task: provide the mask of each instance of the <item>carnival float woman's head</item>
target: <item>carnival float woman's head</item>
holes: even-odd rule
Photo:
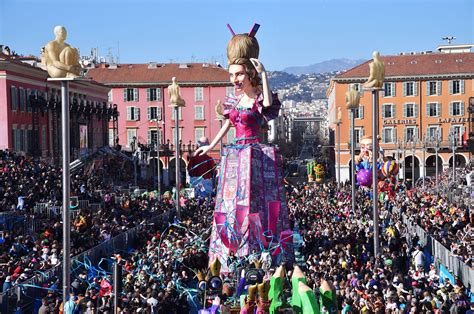
[[[227,53],[229,68],[230,80],[234,85],[236,92],[243,92],[247,88],[259,88],[261,85],[261,80],[255,68],[250,59],[254,58],[258,60],[259,54],[259,45],[255,35],[254,27],[250,33],[238,34],[233,36],[229,42],[227,48]]]

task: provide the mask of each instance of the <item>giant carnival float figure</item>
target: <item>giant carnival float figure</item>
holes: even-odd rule
[[[220,131],[209,145],[200,147],[196,152],[197,155],[204,154],[213,149],[233,125],[237,134],[234,143],[225,147],[221,158],[215,208],[209,253],[209,260],[219,259],[222,265],[222,273],[230,273],[227,261],[230,254],[240,258],[246,258],[252,251],[263,252],[272,257],[273,264],[289,260],[289,245],[291,241],[292,233],[289,227],[288,213],[285,200],[285,194],[282,182],[281,157],[275,146],[261,143],[262,130],[268,121],[277,117],[281,106],[276,94],[271,93],[265,68],[259,60],[259,45],[255,36],[259,26],[256,23],[250,32],[236,35],[228,24],[229,29],[233,35],[227,47],[230,81],[234,86],[236,96],[227,97],[223,110],[225,121]]]

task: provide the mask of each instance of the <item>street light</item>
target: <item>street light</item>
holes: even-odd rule
[[[396,160],[399,167],[400,170],[400,154],[401,146],[401,142],[399,138],[397,138],[396,143],[397,152],[396,155]],[[400,173],[397,173],[398,177],[400,176]]]
[[[415,186],[415,160],[416,140],[415,136],[412,136],[411,140],[412,144],[412,161],[411,159],[412,165],[412,177],[411,175],[412,183],[412,188],[416,187]]]
[[[360,94],[355,88],[353,84],[350,91],[346,93],[346,106],[350,113],[350,117],[351,125],[350,129],[351,131],[350,137],[351,145],[351,167],[350,171],[351,181],[351,200],[352,210],[355,214],[355,203],[356,199],[355,184],[355,138],[354,130],[355,118],[355,111],[358,110],[360,101]],[[340,146],[340,139],[339,144]]]
[[[452,156],[453,176],[453,188],[455,187],[456,181],[456,174],[455,169],[456,167],[455,152],[457,148],[457,135],[454,128],[453,127],[451,131],[449,134],[449,143],[451,147],[452,151]]]
[[[431,137],[431,144],[435,150],[435,156],[436,160],[435,161],[435,165],[436,169],[435,170],[436,191],[437,195],[439,193],[438,176],[438,154],[440,149],[441,139],[440,135],[439,130],[438,130],[435,137]]]
[[[402,162],[403,166],[403,180],[406,187],[406,151],[407,143],[405,137],[401,143],[401,146],[403,155],[402,159],[403,158]]]
[[[160,164],[161,166],[160,158],[161,140],[161,136],[159,136],[159,132],[160,128],[159,127],[159,122],[161,121],[163,125],[165,123],[157,117],[157,118],[152,120],[154,123],[156,120],[157,125],[156,142],[156,148],[157,158],[156,156],[157,164],[157,191],[158,196],[157,198],[159,202],[161,199],[161,173]]]
[[[422,158],[423,174],[423,182],[422,180],[423,187],[423,191],[425,187],[426,166],[426,162],[425,158],[426,150],[429,144],[429,141],[428,134],[425,134],[422,143],[422,150],[423,154]]]
[[[174,76],[172,79],[172,84],[168,86],[168,91],[170,99],[170,107],[174,108],[175,116],[175,153],[176,187],[176,206],[177,216],[178,220],[181,220],[180,209],[180,155],[179,122],[180,117],[179,114],[179,108],[185,106],[185,101],[181,97],[179,90],[179,86],[176,82],[176,78]]]
[[[336,122],[335,121],[337,128],[338,146],[337,145],[338,149],[337,153],[338,155],[338,170],[337,181],[337,185],[338,191],[340,188],[341,177],[340,174],[341,163],[340,154],[340,147],[341,143],[340,138],[340,125],[342,122],[342,114],[341,107],[338,107],[338,112]]]

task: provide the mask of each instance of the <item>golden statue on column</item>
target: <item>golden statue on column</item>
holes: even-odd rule
[[[79,51],[75,48],[73,48],[65,42],[67,36],[67,32],[64,26],[56,26],[54,29],[55,39],[47,43],[47,45],[42,48],[42,58],[41,56],[42,64],[45,66],[48,73],[52,78],[74,78],[80,76],[82,68],[79,62]]]
[[[184,107],[185,105],[185,101],[181,97],[180,92],[180,88],[176,81],[176,77],[172,77],[172,84],[168,86],[168,91],[170,99],[170,106],[173,107]]]
[[[385,74],[385,66],[383,61],[381,61],[379,52],[378,51],[374,51],[372,55],[373,56],[373,60],[369,65],[369,77],[366,83],[364,83],[363,87],[367,89],[371,89],[372,88],[377,89],[381,89],[383,85]]]

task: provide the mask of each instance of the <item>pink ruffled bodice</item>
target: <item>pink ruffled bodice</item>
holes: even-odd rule
[[[226,100],[224,112],[224,116],[232,122],[236,130],[235,144],[245,144],[260,143],[260,135],[261,127],[268,121],[272,120],[278,116],[281,104],[276,94],[273,94],[273,98],[272,105],[268,108],[263,106],[263,95],[259,94],[251,108],[245,108],[238,106],[242,96],[237,97],[229,96]]]

